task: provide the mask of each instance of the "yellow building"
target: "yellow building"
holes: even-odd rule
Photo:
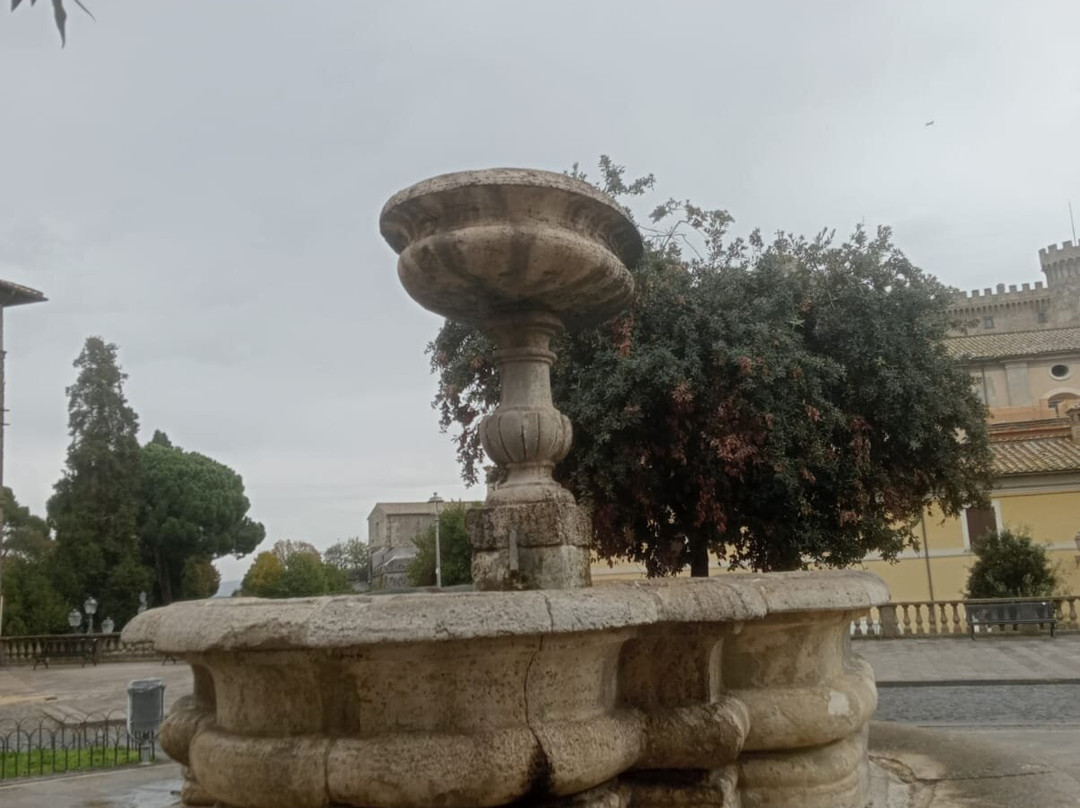
[[[867,558],[863,567],[878,574],[887,581],[894,601],[958,600],[963,598],[968,571],[974,560],[970,540],[991,528],[1018,528],[1026,530],[1036,541],[1047,546],[1065,592],[1080,592],[1080,547],[1076,544],[1080,523],[1080,410],[1076,410],[1073,424],[1036,437],[1002,439],[998,432],[993,445],[997,473],[989,510],[968,510],[960,518],[944,519],[930,508],[920,524],[920,552],[907,552],[894,564]]]

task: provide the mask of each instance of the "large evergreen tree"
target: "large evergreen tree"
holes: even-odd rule
[[[120,626],[136,612],[139,592],[149,588],[151,576],[141,561],[137,524],[140,500],[141,454],[137,439],[138,421],[124,394],[123,385],[126,378],[117,361],[117,347],[98,337],[90,337],[73,365],[79,372],[75,383],[67,389],[70,440],[65,471],[48,503],[48,521],[55,531],[57,545],[54,562],[56,587],[71,605],[80,606],[91,594],[99,601],[98,620],[111,616]]]
[[[253,551],[265,536],[264,527],[247,516],[250,505],[241,477],[229,467],[198,453],[175,447],[163,432],[157,431],[152,439],[142,450],[142,473],[141,504],[138,526],[143,550],[143,561],[155,571],[155,603],[168,604],[178,597],[202,597],[213,581],[213,571],[207,569],[212,560],[228,554],[242,556]]]
[[[597,551],[604,557],[643,561],[650,574],[668,574],[689,565],[694,575],[708,574],[710,553],[735,565],[764,570],[850,565],[874,551],[890,559],[916,540],[910,526],[930,498],[948,515],[985,500],[991,462],[983,410],[968,377],[944,350],[950,290],[912,264],[892,245],[887,229],[870,236],[861,230],[839,245],[828,232],[810,240],[780,235],[767,246],[756,232],[746,241],[728,239],[729,214],[671,200],[652,213],[646,255],[634,271],[635,298],[628,310],[612,321],[560,340],[552,376],[554,402],[574,423],[574,447],[555,473],[592,512]],[[448,321],[429,348],[440,383],[435,402],[445,429],[454,425],[465,478],[475,482],[482,457],[478,426],[499,399],[490,342],[470,326]],[[614,196],[640,193],[652,186],[652,177],[624,183],[622,168],[604,159],[601,188]]]

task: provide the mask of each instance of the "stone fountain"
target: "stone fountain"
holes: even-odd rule
[[[634,582],[589,589],[589,519],[553,478],[552,470],[571,448],[571,424],[553,407],[550,388],[551,340],[560,330],[584,327],[617,313],[633,294],[629,266],[642,252],[638,230],[615,203],[584,182],[546,172],[500,169],[446,175],[417,184],[391,198],[381,215],[382,234],[399,255],[399,276],[409,295],[434,312],[477,325],[494,338],[502,401],[481,427],[485,450],[505,471],[505,480],[468,519],[476,592],[277,600],[237,599],[187,602],[145,612],[125,628],[124,641],[153,641],[159,651],[182,657],[194,668],[194,695],[178,702],[162,728],[162,747],[185,767],[184,802],[226,808],[476,808],[520,803],[604,808],[720,806],[727,808],[864,808],[868,800],[867,723],[877,701],[872,672],[850,649],[849,623],[889,597],[879,578],[858,572],[723,575],[717,578]]]

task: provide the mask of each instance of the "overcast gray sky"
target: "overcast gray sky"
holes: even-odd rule
[[[46,292],[51,302],[8,313],[8,482],[21,500],[40,513],[65,460],[67,385],[84,338],[94,333],[118,344],[144,441],[159,427],[185,448],[206,453],[240,471],[269,541],[301,537],[323,548],[337,538],[366,534],[366,516],[376,501],[465,496],[449,439],[438,432],[424,347],[440,323],[410,300],[397,284],[394,255],[377,234],[377,215],[387,196],[418,179],[452,170],[508,165],[561,170],[607,152],[633,172],[657,174],[657,198],[684,197],[732,211],[739,232],[887,224],[915,262],[963,289],[1039,279],[1037,248],[1070,237],[1067,200],[1080,211],[1080,2],[1056,2],[630,2],[405,2],[210,0],[160,3],[93,0],[96,24],[71,8],[68,48],[60,50],[48,5],[0,14],[0,275]],[[251,558],[220,562],[225,579],[241,576]]]

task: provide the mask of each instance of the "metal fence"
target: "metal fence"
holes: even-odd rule
[[[851,632],[853,637],[875,638],[965,636],[969,634],[965,600],[948,600],[944,601],[923,601],[895,602],[872,608],[868,616],[861,620],[853,622]],[[1053,602],[1058,631],[1063,633],[1080,631],[1078,616],[1079,595],[1052,596],[1039,599]],[[985,604],[993,601],[978,601]]]
[[[9,720],[0,718],[0,781],[22,777],[51,775],[69,772],[95,770],[155,761],[158,754],[156,736],[135,738],[129,734],[123,713],[91,716],[75,724],[48,718]]]

